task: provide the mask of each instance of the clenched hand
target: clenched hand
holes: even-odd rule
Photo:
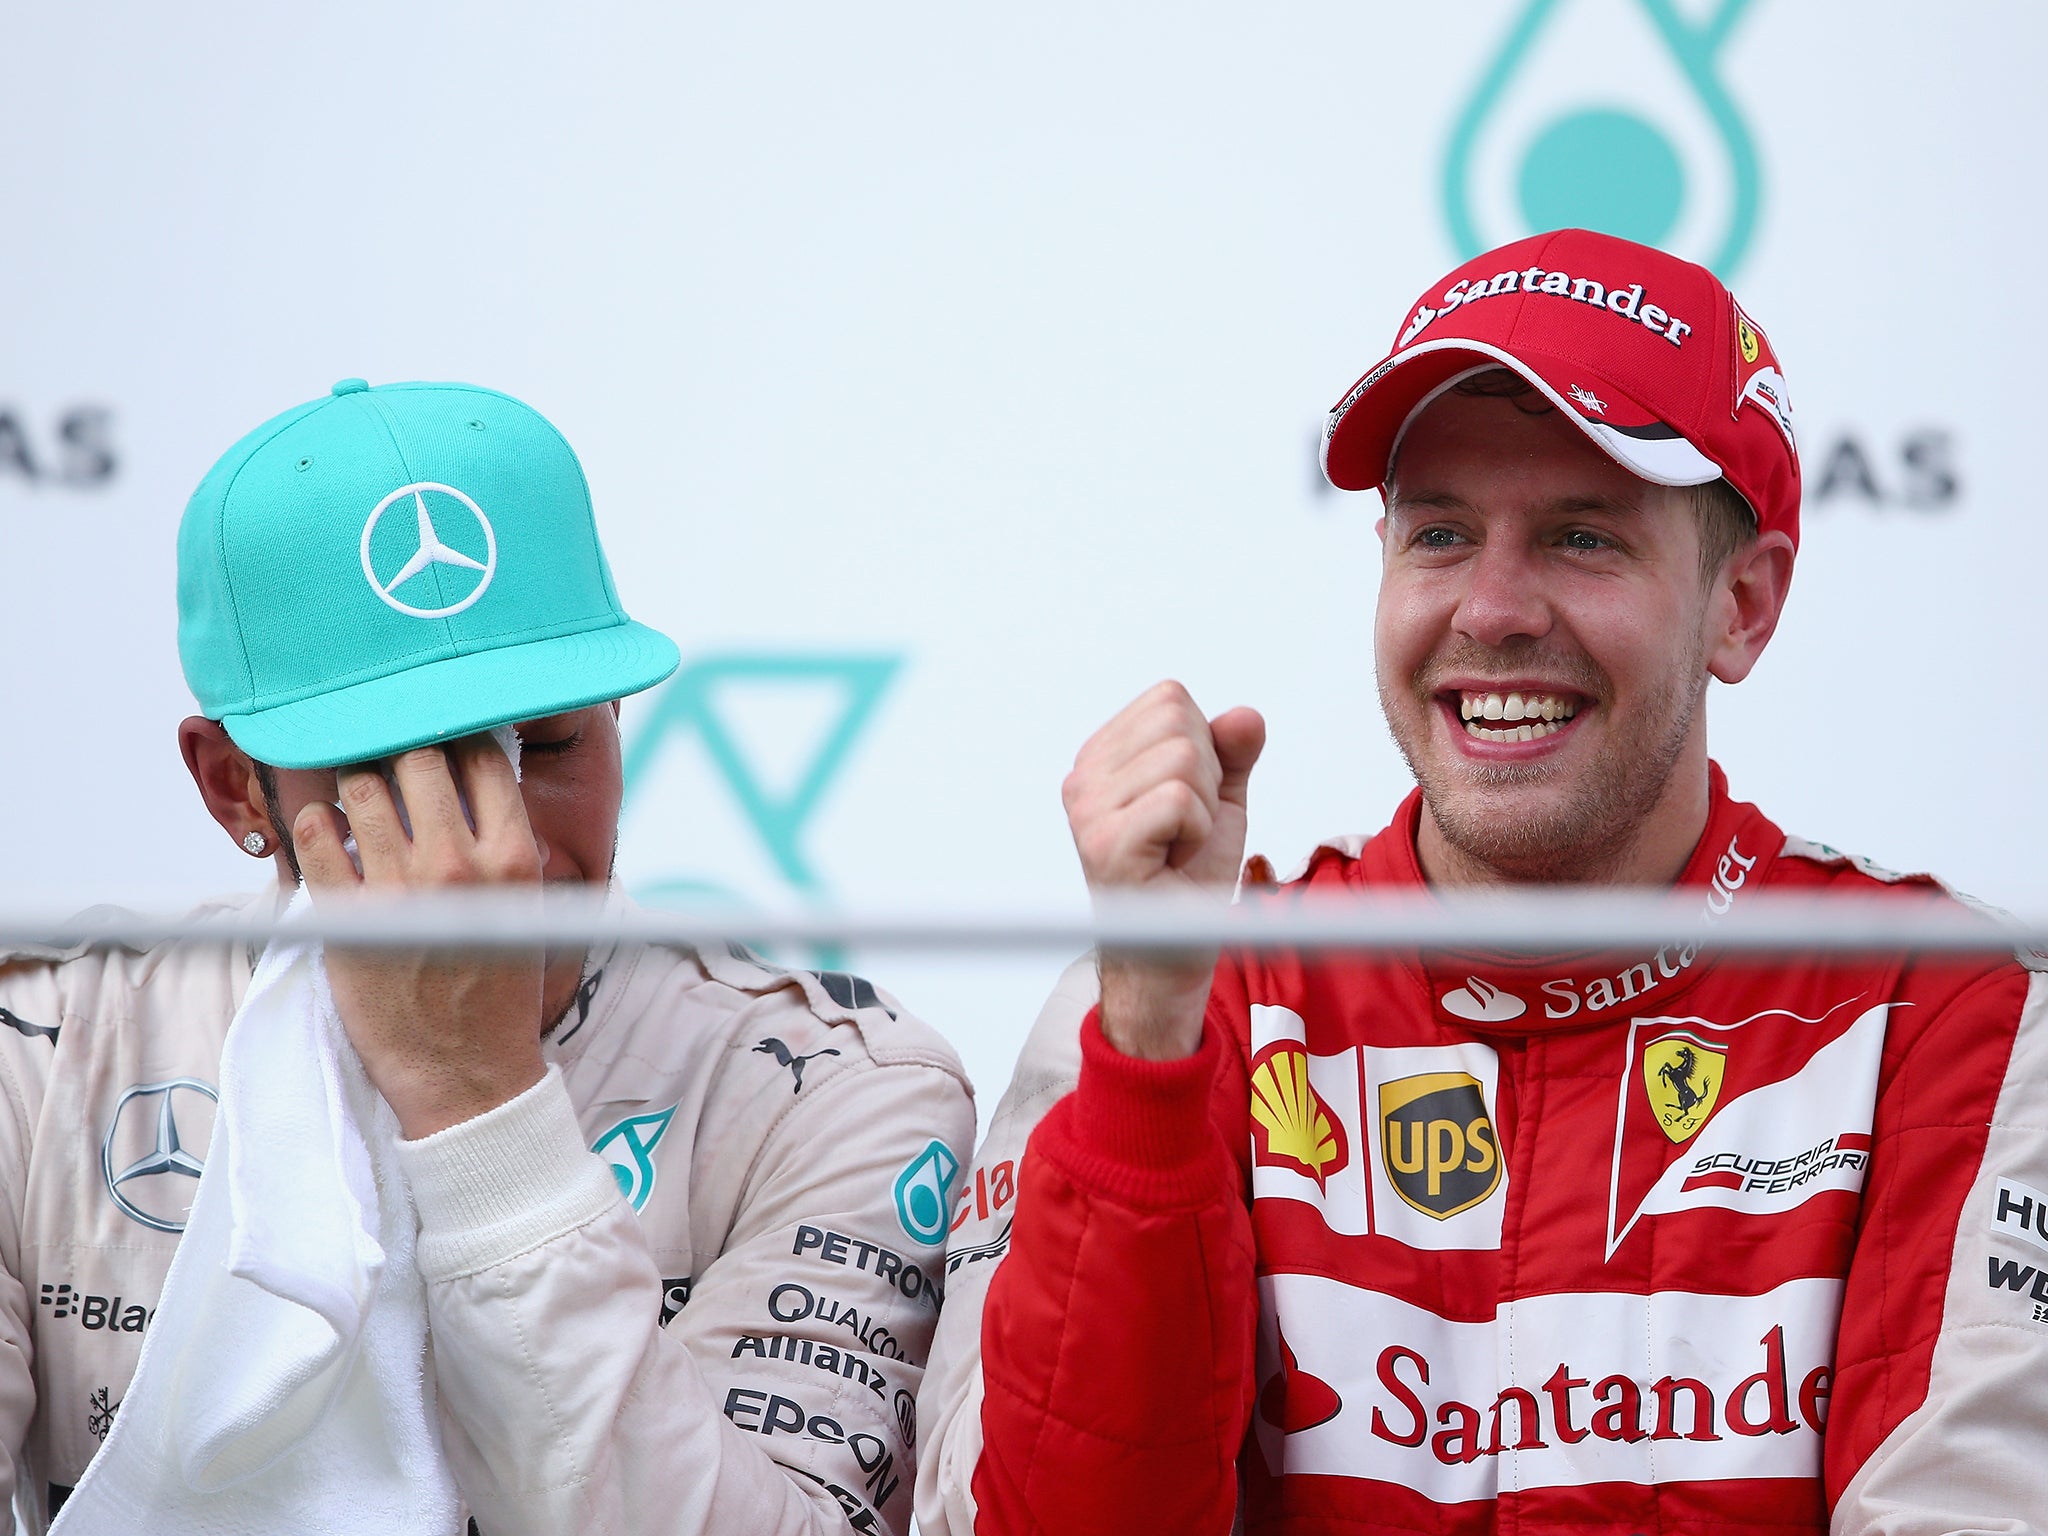
[[[1258,712],[1239,707],[1207,720],[1181,684],[1163,681],[1129,705],[1084,744],[1063,786],[1063,800],[1090,891],[1205,891],[1226,899],[1236,879],[1245,844],[1247,779],[1264,746],[1265,724]],[[1200,1045],[1202,1016],[1218,954],[1212,949],[1169,956],[1109,951],[1100,956],[1103,1031],[1125,1054],[1151,1059],[1185,1057]]]

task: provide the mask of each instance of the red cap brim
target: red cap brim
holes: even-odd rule
[[[1672,427],[1582,362],[1526,350],[1516,353],[1468,338],[1446,338],[1397,351],[1363,376],[1328,414],[1321,456],[1326,477],[1341,490],[1376,489],[1386,481],[1403,433],[1417,414],[1457,380],[1481,370],[1504,366],[1529,381],[1603,452],[1634,475],[1655,484],[1681,486],[1705,484],[1723,477],[1723,470]]]

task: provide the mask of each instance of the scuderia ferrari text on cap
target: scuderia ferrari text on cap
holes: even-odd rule
[[[1339,489],[1383,487],[1408,423],[1444,390],[1475,371],[1505,366],[1525,377],[1612,459],[1647,482],[1681,487],[1725,478],[1755,511],[1760,530],[1783,530],[1797,542],[1800,474],[1790,400],[1770,342],[1710,270],[1653,248],[1585,230],[1560,230],[1520,240],[1470,260],[1424,294],[1402,319],[1391,353],[1350,388],[1326,418],[1323,452],[1324,472]]]
[[[679,665],[675,644],[625,615],[595,529],[585,477],[573,451],[552,424],[515,398],[467,384],[402,383],[376,387],[345,378],[326,396],[274,418],[230,448],[200,483],[179,525],[179,652],[187,680],[203,709],[253,758],[283,768],[310,768],[356,762],[621,697],[657,684]]]

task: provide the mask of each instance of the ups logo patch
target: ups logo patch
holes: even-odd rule
[[[1396,1191],[1405,1202],[1436,1220],[1445,1220],[1484,1202],[1501,1183],[1501,1166],[1496,1137],[1478,1079],[1462,1071],[1448,1071],[1411,1076],[1382,1084],[1378,1091],[1381,1137],[1387,1173]]]

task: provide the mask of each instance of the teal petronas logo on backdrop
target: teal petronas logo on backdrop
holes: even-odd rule
[[[1727,39],[1753,0],[1710,0],[1682,15],[1675,0],[1525,0],[1457,120],[1444,166],[1443,196],[1447,223],[1461,260],[1540,229],[1582,226],[1661,247],[1711,267],[1729,281],[1752,243],[1762,194],[1756,148],[1722,71]]]

